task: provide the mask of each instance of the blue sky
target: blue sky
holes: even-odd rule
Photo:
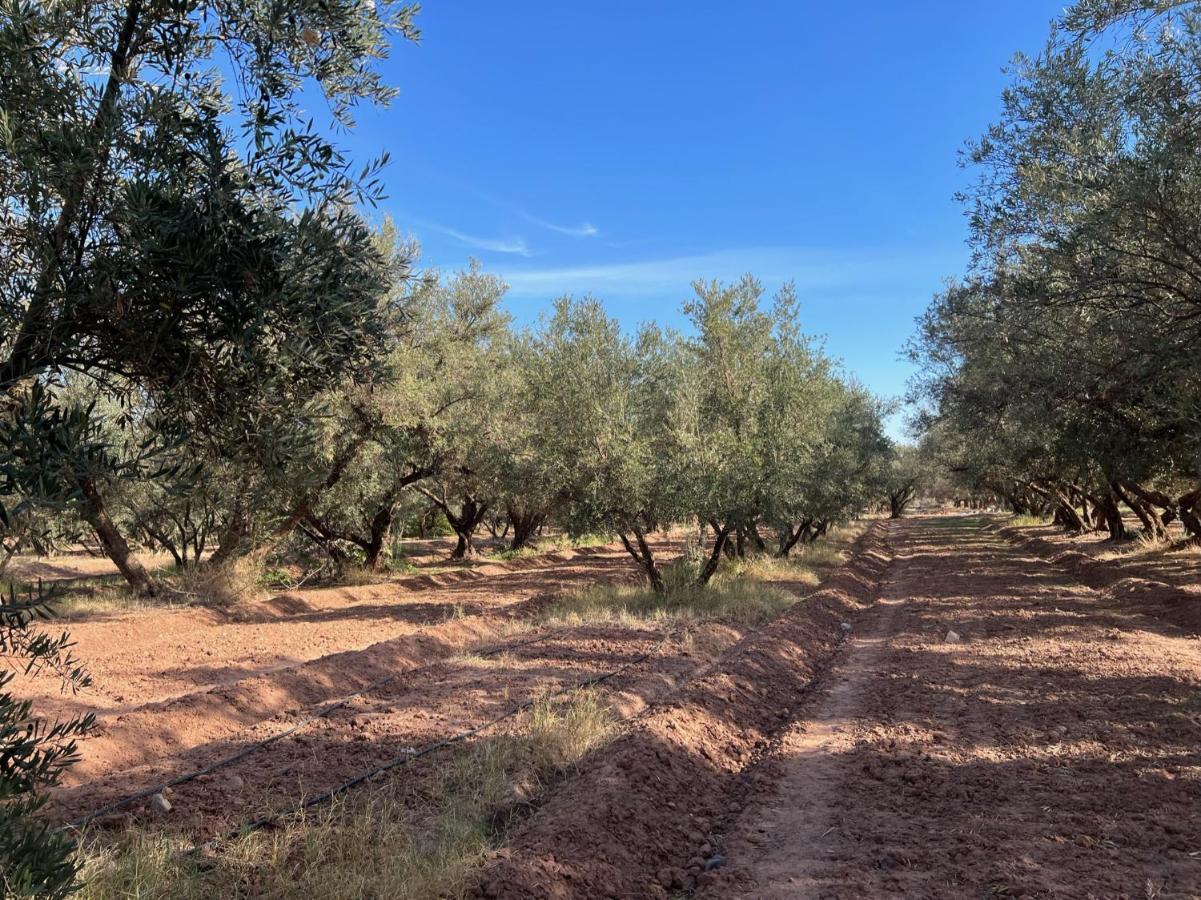
[[[423,243],[425,264],[457,269],[472,255],[510,282],[509,306],[519,322],[532,321],[559,295],[593,293],[630,327],[647,318],[678,325],[680,304],[696,277],[731,279],[750,270],[771,290],[789,278],[797,282],[807,331],[825,335],[829,351],[868,386],[884,396],[902,393],[910,367],[898,355],[930,295],[966,264],[965,221],[953,194],[969,177],[957,167],[958,150],[997,116],[1006,63],[1018,49],[1036,53],[1062,3],[1010,0],[1000,3],[953,2],[825,4],[797,2],[522,2],[511,4],[434,1],[419,15],[422,43],[398,46],[384,68],[402,95],[385,111],[363,111],[348,143],[362,158],[389,151],[386,211]]]

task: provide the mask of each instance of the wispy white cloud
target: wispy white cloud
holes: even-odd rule
[[[687,293],[690,285],[697,278],[731,280],[749,271],[769,285],[792,279],[800,290],[844,291],[893,282],[901,272],[928,268],[932,260],[916,258],[910,254],[882,253],[836,253],[790,248],[745,248],[638,261],[622,261],[549,268],[504,267],[502,272],[514,296],[553,296],[561,294],[590,292],[603,296],[639,296]]]
[[[448,236],[466,245],[477,249],[500,253],[517,255],[525,257],[531,256],[531,252],[524,238],[520,236],[495,238],[470,234],[449,226],[435,222],[418,220],[410,220],[419,229],[428,229]]]
[[[575,226],[569,226],[558,224],[534,215],[520,208],[512,207],[513,211],[529,222],[550,231],[574,237],[596,237],[599,233],[598,228],[589,221],[585,221]]]
[[[832,312],[839,309],[904,308],[915,302],[919,305],[905,314],[916,315],[929,296],[941,286],[944,275],[962,265],[960,247],[882,247],[848,251],[760,247],[628,261],[622,260],[556,267],[535,267],[513,262],[496,267],[510,288],[509,297],[521,301],[546,302],[558,296],[591,294],[607,301],[649,310],[653,307],[661,314],[691,294],[691,284],[697,279],[732,281],[749,272],[760,279],[770,293],[787,281],[794,282],[804,305],[812,311],[815,303]]]
[[[420,165],[427,177],[431,177],[450,187],[456,192],[468,195],[486,203],[491,206],[546,230],[573,237],[582,238],[597,237],[600,233],[598,227],[588,219],[577,224],[563,224],[533,213],[524,207],[491,192],[478,187],[428,164]]]

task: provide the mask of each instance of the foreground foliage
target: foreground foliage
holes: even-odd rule
[[[33,816],[45,804],[44,788],[56,782],[61,774],[76,758],[76,739],[86,734],[94,722],[92,715],[48,723],[33,716],[31,702],[18,699],[13,692],[14,670],[0,671],[0,888],[5,896],[62,897],[76,886],[77,863],[74,858],[74,844],[70,837],[52,825]],[[66,634],[55,636],[36,626],[52,612],[47,596],[40,594],[20,598],[13,589],[6,596],[0,592],[0,655],[15,662],[24,677],[40,676],[60,679],[67,691],[88,687],[90,679],[72,655]]]

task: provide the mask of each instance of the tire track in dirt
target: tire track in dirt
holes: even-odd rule
[[[857,897],[871,896],[1196,897],[1201,889],[1201,691],[1201,656],[1196,639],[1166,623],[1127,614],[1052,566],[1019,551],[975,520],[956,518],[904,521],[896,532],[897,561],[878,605],[869,611],[800,719],[748,778],[747,803],[732,819],[720,848],[729,865],[702,875],[700,896],[708,898]],[[944,640],[949,628],[964,636],[959,643]]]

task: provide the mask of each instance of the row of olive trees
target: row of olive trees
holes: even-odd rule
[[[1147,533],[1163,539],[1174,522],[1201,541],[1201,219],[1196,215],[1201,194],[1201,96],[1201,11],[1195,3],[1079,2],[1068,10],[1039,58],[1018,60],[1016,81],[1004,95],[1003,116],[971,150],[980,176],[969,202],[977,263],[969,275],[937,298],[923,319],[913,353],[927,366],[920,392],[930,402],[927,422],[941,458],[970,485],[1005,497],[1018,512],[1047,512],[1071,530],[1105,529],[1114,538],[1124,537],[1123,506],[1137,515]]]
[[[518,338],[516,348],[524,374],[515,391],[522,408],[529,477],[540,486],[544,515],[559,514],[572,529],[615,532],[657,591],[665,587],[649,534],[667,523],[699,521],[713,536],[694,577],[702,584],[712,576],[725,552],[767,551],[782,555],[863,509],[879,492],[893,446],[883,434],[879,404],[865,391],[845,382],[798,328],[795,296],[787,287],[765,309],[760,284],[748,276],[734,284],[696,282],[694,297],[683,306],[690,328],[683,335],[651,325],[628,337],[595,300],[559,301],[551,318]]]
[[[328,418],[319,398],[348,384],[371,385],[390,320],[389,288],[398,274],[355,209],[378,196],[374,165],[361,170],[309,122],[302,106],[318,90],[344,125],[358,102],[385,103],[393,93],[377,73],[394,37],[415,39],[414,8],[383,0],[371,3],[305,0],[284,4],[103,0],[86,3],[0,3],[0,500],[0,559],[90,530],[137,591],[153,594],[155,582],[136,560],[121,515],[126,491],[161,490],[197,498],[184,514],[185,530],[215,514],[190,486],[239,472],[248,461],[283,475],[303,456]],[[69,838],[32,818],[38,790],[68,763],[86,720],[47,725],[14,696],[7,673],[0,681],[0,888],[4,896],[66,894],[76,878]],[[31,626],[49,611],[45,592],[0,596],[0,651],[31,673],[46,671],[82,683],[67,646]],[[200,475],[200,462],[216,462],[216,474]],[[222,523],[236,531],[238,516]]]
[[[618,535],[657,590],[664,584],[649,534],[675,522],[698,522],[713,535],[695,578],[707,582],[725,556],[768,551],[784,556],[894,490],[911,497],[909,469],[883,432],[881,403],[845,379],[798,326],[796,296],[786,287],[769,304],[750,275],[731,285],[698,282],[683,310],[688,326],[684,334],[650,325],[627,335],[596,300],[563,300],[534,327],[515,331],[502,306],[506,285],[476,265],[451,276],[407,271],[415,253],[387,224],[375,240],[381,259],[393,260],[394,280],[378,301],[383,314],[368,364],[309,392],[259,396],[249,383],[210,417],[206,397],[176,392],[167,399],[103,395],[84,415],[100,462],[88,476],[93,498],[65,504],[64,515],[37,518],[67,536],[91,529],[137,591],[154,594],[160,587],[131,552],[138,546],[169,550],[179,565],[223,566],[246,556],[259,560],[315,546],[339,564],[354,562],[374,570],[387,560],[394,533],[407,520],[435,509],[458,537],[452,557],[472,556],[483,523],[503,521],[512,549],[522,548],[544,526]],[[56,408],[77,410],[104,385],[78,376],[63,379]]]
[[[334,392],[326,437],[304,463],[311,477],[263,490],[261,503],[247,504],[244,553],[272,544],[288,525],[332,554],[378,567],[402,512],[429,506],[439,511],[458,537],[452,557],[471,555],[482,522],[504,520],[513,550],[525,546],[543,525],[553,524],[573,533],[602,532],[618,535],[657,590],[664,585],[648,534],[675,521],[701,522],[714,535],[707,559],[695,577],[707,582],[725,554],[770,549],[781,556],[865,507],[884,490],[894,450],[882,430],[880,404],[865,391],[846,382],[798,328],[795,296],[787,288],[765,309],[760,285],[748,276],[736,284],[700,283],[684,311],[691,327],[685,335],[650,326],[628,336],[596,300],[562,300],[534,327],[515,331],[501,306],[505,284],[474,266],[451,277],[427,276],[410,280],[404,288],[402,324],[391,335],[382,378],[369,389]]]

